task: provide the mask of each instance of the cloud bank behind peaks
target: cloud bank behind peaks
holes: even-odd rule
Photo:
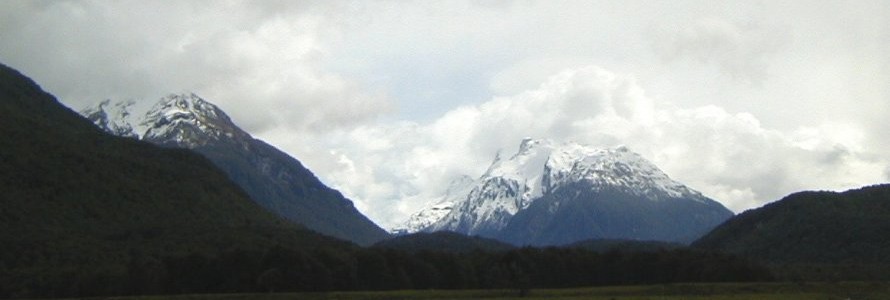
[[[522,138],[527,136],[577,142],[609,148],[623,143],[653,161],[674,178],[699,190],[736,211],[752,208],[800,189],[848,188],[884,178],[886,162],[868,153],[862,153],[856,139],[833,133],[826,127],[802,128],[793,132],[784,132],[763,127],[756,117],[747,113],[732,113],[714,105],[684,108],[648,96],[632,77],[614,73],[596,66],[566,69],[552,76],[537,88],[506,97],[496,97],[484,103],[459,107],[426,124],[402,122],[394,125],[364,126],[341,134],[330,141],[332,159],[341,163],[329,166],[327,180],[361,203],[371,217],[386,226],[393,225],[441,194],[450,179],[463,174],[479,176],[498,151],[511,155]]]
[[[283,127],[295,132],[318,132],[372,121],[395,108],[385,92],[366,87],[360,80],[328,70],[322,62],[332,55],[328,40],[338,36],[332,20],[313,4],[246,1],[228,1],[208,5],[204,2],[182,1],[159,2],[153,1],[2,1],[0,8],[0,33],[6,43],[0,43],[0,57],[6,63],[17,66],[40,82],[72,108],[79,109],[106,98],[152,101],[166,93],[185,91],[194,92],[217,103],[249,132],[256,133]]]

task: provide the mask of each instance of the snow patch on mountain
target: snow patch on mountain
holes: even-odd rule
[[[103,100],[95,107],[90,107],[83,110],[80,113],[101,128],[114,135],[139,139],[138,131],[133,128],[133,124],[136,124],[134,114],[130,112],[132,107],[136,102],[132,100],[112,103],[110,99]]]
[[[411,215],[405,223],[392,229],[391,232],[398,235],[418,232],[429,226],[443,217],[451,211],[455,204],[463,200],[473,186],[474,180],[468,176],[464,175],[452,180],[442,198],[429,204],[419,211]]]

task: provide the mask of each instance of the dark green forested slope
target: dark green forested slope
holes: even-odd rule
[[[795,266],[820,266],[825,267],[845,265],[843,270],[836,269],[831,271],[835,273],[850,270],[857,274],[847,274],[868,279],[870,266],[890,266],[890,185],[884,184],[839,193],[831,192],[802,192],[793,194],[763,207],[745,212],[731,219],[694,243],[693,247],[742,255],[778,265]]]
[[[608,239],[593,239],[591,240],[586,240],[567,245],[566,247],[575,248],[580,248],[592,251],[603,253],[611,251],[634,252],[655,252],[682,249],[686,248],[686,246],[681,244],[659,241],[646,241],[630,240]]]
[[[186,150],[164,149],[145,143],[104,134],[87,121],[63,106],[32,81],[9,67],[0,65],[0,296],[40,296],[121,293],[128,273],[141,268],[132,264],[152,263],[164,258],[197,254],[203,257],[212,257],[234,249],[259,251],[276,245],[289,249],[341,243],[301,230],[262,209],[205,158]]]
[[[475,236],[467,236],[459,233],[443,231],[429,233],[423,232],[400,236],[379,242],[373,246],[378,248],[393,249],[413,253],[424,251],[434,251],[452,253],[466,253],[476,251],[484,251],[489,252],[504,251],[516,248],[509,244],[492,239]]]

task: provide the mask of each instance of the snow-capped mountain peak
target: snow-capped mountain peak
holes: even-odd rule
[[[512,216],[529,205],[533,200],[542,197],[544,188],[542,185],[544,173],[544,167],[553,149],[553,143],[546,140],[537,140],[526,138],[521,143],[517,152],[508,159],[504,159],[498,154],[494,161],[483,175],[479,178],[461,201],[455,204],[450,212],[424,230],[428,231],[447,230],[461,232],[469,234],[491,235],[504,227]]]
[[[206,138],[218,139],[224,135],[230,137],[244,133],[236,127],[225,113],[216,106],[193,94],[169,95],[161,99],[152,109],[148,111],[140,125],[148,128],[144,134],[143,139],[149,140],[153,139],[174,140],[180,143],[185,142],[201,142]],[[199,137],[189,136],[196,134],[203,134],[203,139]]]
[[[130,137],[150,141],[174,142],[192,147],[205,143],[210,139],[219,140],[222,136],[244,138],[249,137],[246,133],[233,124],[231,120],[222,110],[193,93],[167,95],[148,107],[145,102],[137,102],[132,100],[114,103],[109,100],[105,100],[95,107],[85,109],[81,113],[101,128],[115,135]]]
[[[605,190],[617,191],[642,197],[651,201],[685,197],[698,201],[706,201],[704,196],[671,179],[653,164],[625,146],[610,148],[595,148],[572,142],[558,143],[548,140],[527,138],[522,140],[516,154],[504,160],[499,153],[486,172],[467,189],[463,197],[448,197],[453,200],[447,213],[431,213],[431,206],[411,217],[424,216],[423,224],[430,223],[429,219],[440,215],[442,217],[421,230],[427,231],[448,230],[473,234],[492,235],[505,227],[512,217],[538,199],[569,185],[580,183],[592,191]],[[406,228],[410,231],[417,228]]]
[[[529,138],[525,138],[521,143],[518,152],[507,160],[497,158],[482,177],[485,178],[501,178],[522,183],[525,187],[523,190],[523,198],[526,200],[542,195],[543,188],[541,184],[545,164],[546,164],[554,147],[550,141],[546,140],[536,140]]]
[[[595,188],[616,188],[628,193],[647,197],[652,200],[658,200],[668,198],[688,197],[694,199],[704,198],[701,194],[670,178],[652,163],[625,146],[619,146],[614,148],[598,149],[586,147],[573,143],[562,145],[554,150],[545,166],[544,179],[545,193],[560,187],[567,183],[584,181],[589,183]]]
[[[473,186],[474,180],[468,176],[464,175],[458,177],[451,181],[442,198],[432,203],[415,213],[411,215],[405,223],[392,229],[391,232],[395,234],[407,234],[420,231],[429,226],[443,217],[451,211],[456,203],[462,201]]]

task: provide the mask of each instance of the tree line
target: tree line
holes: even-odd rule
[[[681,282],[729,282],[770,280],[772,276],[766,269],[743,259],[725,255],[684,249],[646,253],[613,251],[601,253],[581,249],[559,248],[524,248],[500,252],[451,253],[424,251],[412,254],[396,250],[371,248],[348,250],[328,248],[305,250],[274,247],[263,251],[232,249],[213,256],[194,253],[183,256],[155,257],[132,253],[128,263],[119,270],[92,270],[88,269],[46,270],[52,276],[41,276],[42,280],[33,280],[19,290],[0,290],[0,297],[69,297],[123,295],[151,295],[197,293],[242,293],[424,289],[514,289],[521,291],[537,288],[563,288],[589,286],[651,284]]]

